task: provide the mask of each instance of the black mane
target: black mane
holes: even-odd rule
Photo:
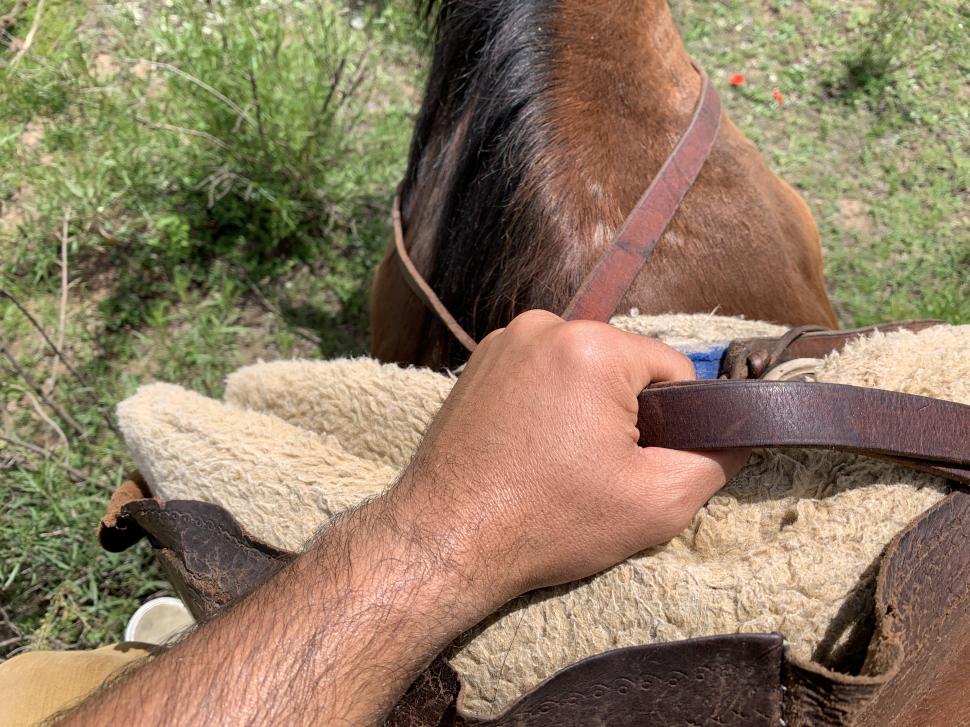
[[[509,245],[530,225],[518,217],[512,201],[531,162],[546,143],[544,90],[549,88],[552,24],[558,3],[554,0],[444,0],[436,5],[433,61],[415,130],[402,192],[405,201],[418,184],[419,168],[439,161],[423,159],[432,138],[439,134],[450,135],[463,117],[471,121],[460,143],[454,174],[446,194],[438,229],[434,231],[436,246],[429,282],[448,308],[476,339],[508,321],[523,305],[501,284],[506,266],[516,262]],[[435,14],[435,2],[422,5],[429,16]],[[510,224],[516,224],[519,235],[510,235]]]

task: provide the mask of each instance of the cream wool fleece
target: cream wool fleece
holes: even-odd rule
[[[795,654],[807,658],[833,652],[856,620],[873,585],[875,561],[891,538],[946,493],[943,481],[867,458],[801,450],[757,451],[747,466],[699,512],[682,535],[578,584],[534,592],[515,600],[460,639],[447,654],[465,684],[461,706],[475,715],[494,714],[557,670],[584,657],[616,647],[733,632],[783,632]],[[149,384],[118,406],[119,420],[135,461],[155,494],[166,499],[200,499],[222,504],[255,536],[286,549],[298,549],[331,516],[388,486],[406,463],[455,379],[431,371],[383,365],[367,358],[327,362],[289,361],[247,366],[229,377],[224,404],[167,384]],[[904,332],[869,336],[824,359],[816,374],[820,381],[882,387],[970,403],[970,327],[939,326],[915,334]],[[707,315],[617,316],[613,325],[681,345],[700,345],[742,337],[778,335],[785,329],[768,324]]]

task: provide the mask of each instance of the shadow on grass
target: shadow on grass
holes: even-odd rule
[[[361,313],[331,312],[312,305],[302,304],[291,306],[284,304],[281,311],[284,320],[291,325],[316,331],[319,338],[319,354],[321,358],[328,359],[337,357],[366,355],[369,350],[369,324],[366,312]],[[354,305],[365,305],[369,294],[369,286],[362,286],[359,292],[355,294]]]
[[[134,240],[83,261],[89,271],[99,270],[99,315],[105,323],[104,335],[99,343],[105,356],[119,355],[128,347],[131,337],[147,328],[165,325],[165,315],[184,316],[184,300],[194,297],[209,301],[210,306],[228,311],[228,318],[252,302],[276,315],[291,331],[317,342],[321,358],[366,354],[369,348],[368,305],[371,279],[389,233],[386,208],[388,201],[383,194],[363,195],[351,201],[353,225],[332,225],[325,237],[302,236],[298,241],[286,240],[269,255],[264,248],[245,244],[200,246],[187,259],[172,259],[159,255]],[[206,231],[216,241],[225,240],[227,235],[237,236],[238,230],[213,228]],[[175,322],[171,325],[193,325],[193,321]]]

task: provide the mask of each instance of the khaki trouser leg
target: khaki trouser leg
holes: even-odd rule
[[[39,651],[23,653],[0,664],[0,727],[18,727],[36,724],[77,703],[90,694],[121,669],[132,663],[153,653],[159,647],[129,642],[104,647],[90,651]]]

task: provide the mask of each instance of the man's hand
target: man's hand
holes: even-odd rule
[[[454,639],[511,598],[533,588],[573,580],[599,571],[642,549],[669,540],[742,463],[744,454],[692,453],[637,447],[637,394],[651,382],[693,378],[690,361],[663,344],[597,323],[563,321],[553,314],[535,311],[520,316],[482,342],[432,425],[412,463],[392,489],[333,522],[299,558],[245,600],[125,680],[87,701],[67,719],[82,724],[366,724],[379,722],[423,668]]]
[[[744,452],[694,453],[638,446],[637,395],[650,383],[694,379],[694,367],[685,356],[656,340],[620,331],[601,322],[567,322],[546,311],[529,311],[484,339],[472,356],[393,496],[403,514],[433,531],[437,522],[448,531],[448,540],[464,550],[461,565],[483,591],[504,600],[534,588],[575,580],[596,573],[647,547],[667,541],[686,527],[697,510],[739,469],[748,455]]]

